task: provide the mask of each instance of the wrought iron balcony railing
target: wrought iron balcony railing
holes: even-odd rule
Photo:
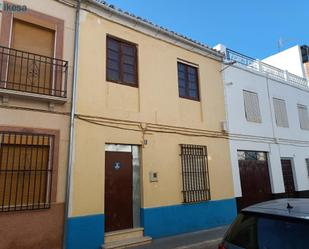
[[[0,89],[4,89],[50,96],[65,98],[67,97],[68,62],[63,60],[45,56],[28,52],[0,46]]]
[[[230,49],[226,49],[226,56],[228,60],[232,60],[236,61],[237,64],[247,67],[260,72],[265,73],[274,78],[279,79],[285,81],[290,84],[307,88],[309,88],[309,81],[305,78],[300,77],[285,70],[283,70],[265,63],[250,57],[244,55]]]

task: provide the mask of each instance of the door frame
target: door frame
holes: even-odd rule
[[[238,211],[239,211],[245,207],[244,204],[244,194],[242,186],[242,181],[240,169],[240,161],[242,161],[243,160],[239,158],[238,152],[253,152],[257,153],[260,152],[265,153],[266,158],[265,162],[267,166],[268,179],[269,183],[269,188],[270,192],[269,193],[272,197],[273,193],[273,178],[271,168],[270,151],[257,149],[242,149],[238,148],[236,151],[237,155],[237,167],[239,176],[239,180],[241,191],[241,196],[237,197],[237,207]],[[253,160],[251,161],[256,161],[258,162],[260,160]],[[242,159],[245,161],[247,161],[247,159]],[[271,200],[272,198],[268,199]]]
[[[141,159],[141,152],[140,147],[139,145],[121,144],[106,143],[105,146],[105,151],[103,152],[128,152],[132,154],[132,202],[133,208],[132,206],[133,212],[133,228],[136,228],[141,227],[141,214],[140,210],[141,208],[142,198],[141,192],[142,194],[142,187],[141,189],[142,184]],[[105,181],[105,171],[104,173],[104,183]],[[104,196],[106,190],[104,188]],[[105,209],[105,202],[104,204],[104,211]]]
[[[296,193],[298,190],[298,184],[296,176],[296,172],[295,168],[294,157],[280,157],[280,161],[281,167],[282,178],[284,182],[282,168],[281,160],[290,160],[291,162],[291,166],[293,175],[294,187]],[[285,189],[285,186],[283,181],[284,189]]]

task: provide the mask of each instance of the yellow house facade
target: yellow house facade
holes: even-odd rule
[[[73,159],[70,191],[67,248],[93,249],[109,243],[108,235],[126,229],[143,231],[144,236],[156,238],[229,224],[236,214],[236,206],[234,197],[228,138],[224,130],[226,118],[224,100],[224,90],[221,73],[223,56],[218,52],[198,43],[104,4],[90,1],[81,5],[78,56],[78,68]]]
[[[71,106],[71,91],[75,9],[58,1],[48,0],[12,0],[1,1],[0,24],[1,28],[0,37],[0,225],[0,249],[7,249],[22,248],[29,249],[43,248],[56,249],[63,248],[63,241],[65,217],[66,182],[69,135],[69,117]]]

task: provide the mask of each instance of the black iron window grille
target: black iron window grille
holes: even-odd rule
[[[52,160],[54,135],[31,134],[27,133],[10,132],[4,131],[6,132],[0,132],[0,212],[11,211],[28,210],[43,209],[50,208],[51,200],[52,175],[53,169],[53,164]]]
[[[67,97],[68,62],[63,60],[45,56],[14,49],[0,46],[0,88],[17,91],[60,97]]]
[[[210,200],[210,193],[209,176],[207,160],[207,146],[191,145],[187,145],[181,144],[181,161],[182,167],[183,195],[183,199],[184,203],[188,203],[204,201]]]

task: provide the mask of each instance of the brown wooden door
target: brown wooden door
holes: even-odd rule
[[[242,194],[241,203],[241,208],[249,206],[253,204],[265,201],[272,199],[271,187],[268,169],[268,165],[267,160],[263,161],[253,160],[239,160],[239,167],[240,173]]]
[[[54,57],[54,53],[55,31],[15,19],[13,21],[11,47],[15,49],[25,51],[33,54],[28,55],[18,52],[12,51],[8,59],[8,73],[7,88],[17,90],[45,94],[51,94],[51,90],[53,81],[53,72],[52,59],[40,56]]]
[[[295,197],[295,188],[293,175],[292,164],[290,159],[281,159],[281,162],[283,177],[285,189],[285,192],[288,198],[289,197]]]
[[[105,169],[105,230],[106,232],[130,228],[134,227],[133,226],[133,218],[132,181],[133,183],[132,174],[132,154],[127,152],[106,152]]]

